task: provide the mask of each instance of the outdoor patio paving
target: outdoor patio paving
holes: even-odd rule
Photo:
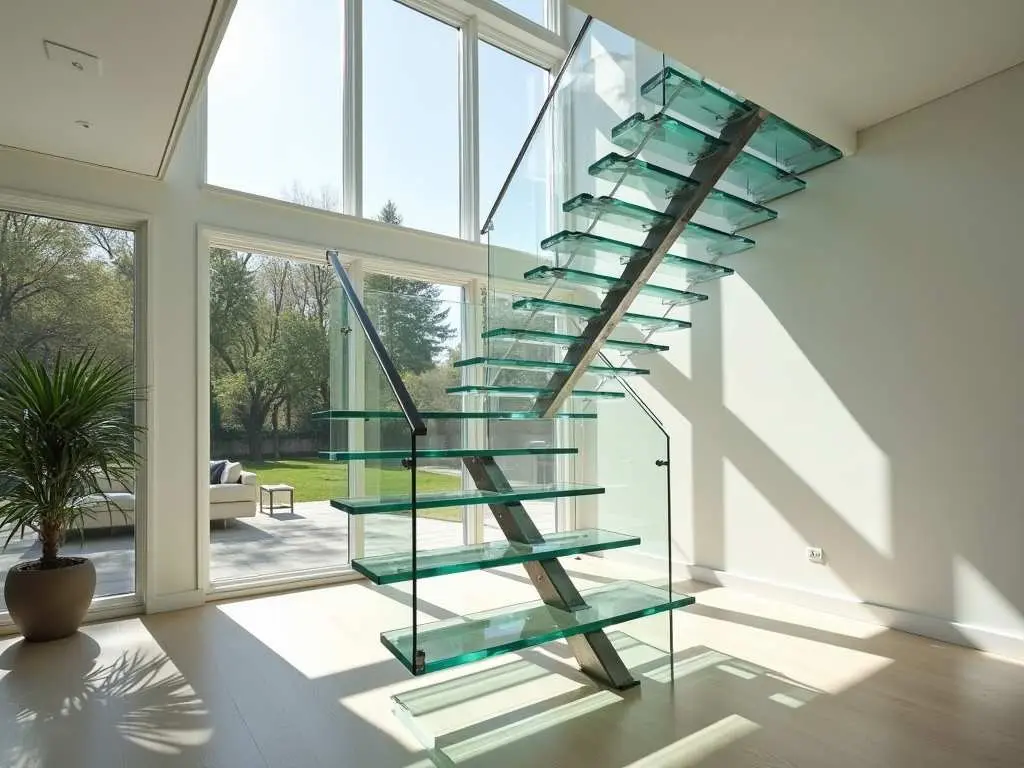
[[[341,566],[348,562],[348,516],[330,507],[327,501],[295,503],[294,512],[280,508],[271,516],[265,513],[232,521],[225,527],[219,521],[211,525],[210,576],[213,583],[277,574]],[[135,557],[134,532],[130,529],[90,531],[83,540],[76,535],[71,537],[64,550],[67,555],[83,555],[92,559],[97,569],[97,596],[130,593],[134,591]],[[410,524],[407,517],[375,515],[366,517],[366,555],[377,554],[409,548]],[[420,548],[456,546],[463,542],[463,522],[432,519],[421,516],[418,526]],[[0,552],[0,586],[15,562],[39,558],[39,546],[30,532],[23,537],[15,536],[5,552]],[[527,505],[531,515],[542,531],[555,531],[555,505],[550,502],[532,502]],[[501,538],[492,516],[485,514],[485,539]],[[0,611],[4,608],[0,595]]]

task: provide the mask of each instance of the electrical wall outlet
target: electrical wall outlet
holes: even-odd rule
[[[808,547],[806,551],[808,560],[814,563],[820,564],[824,564],[824,553],[822,548],[818,547]]]

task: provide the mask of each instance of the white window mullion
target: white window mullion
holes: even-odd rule
[[[567,21],[568,9],[564,0],[547,0],[546,7],[546,17],[547,25],[554,33],[560,37],[567,46],[572,42],[568,38],[568,25]]]
[[[464,358],[483,356],[485,352],[485,345],[482,336],[484,330],[484,309],[482,301],[484,282],[478,279],[473,279],[464,290],[463,339]],[[477,544],[484,542],[484,520],[487,508],[481,506],[466,507],[465,526],[466,544]],[[464,426],[464,436],[467,446],[475,448],[489,448],[487,424],[483,419],[467,419]],[[484,369],[478,366],[463,368],[465,378],[461,382],[467,384],[484,384]],[[463,478],[465,487],[473,487],[473,481],[464,467]],[[467,405],[478,398],[467,398]]]
[[[470,18],[463,24],[460,40],[460,198],[460,230],[462,238],[473,241],[479,241],[480,213],[479,209],[480,187],[479,156],[478,37],[478,24],[476,18]]]
[[[366,354],[365,334],[350,308],[347,320],[350,330],[347,335],[348,342],[345,346],[345,352],[348,356],[346,391],[346,402],[341,406],[348,410],[363,410],[366,406],[365,388],[366,380],[365,368]],[[363,515],[348,515],[349,527],[349,560],[363,557],[365,552],[365,519]],[[366,494],[365,470],[366,461],[353,461],[348,464],[348,497],[360,497]],[[360,419],[347,420],[348,439],[347,450],[352,451],[365,450],[367,421]],[[353,260],[346,268],[358,298],[363,301],[365,278],[364,264],[360,260]]]
[[[363,0],[343,0],[343,156],[343,183],[342,212],[354,216],[362,216],[363,140],[363,69],[362,40]]]

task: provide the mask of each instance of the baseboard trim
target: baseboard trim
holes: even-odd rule
[[[819,593],[701,566],[688,565],[680,567],[677,572],[689,572],[691,579],[711,585],[729,587],[770,599],[801,606],[809,609],[884,626],[908,633],[1004,656],[1024,662],[1024,638],[1000,633],[993,630],[900,609],[838,596]]]

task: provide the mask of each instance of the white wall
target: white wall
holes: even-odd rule
[[[672,431],[676,548],[699,566],[957,623],[946,636],[970,642],[976,626],[1024,640],[1024,358],[1022,354],[1024,259],[1021,243],[1024,101],[1024,66],[1020,66],[862,132],[857,154],[808,175],[808,190],[777,202],[779,221],[749,231],[759,245],[727,262],[739,275],[709,286],[712,300],[694,310],[690,346],[656,360],[650,402]],[[808,563],[804,547],[824,547],[827,566]]]

